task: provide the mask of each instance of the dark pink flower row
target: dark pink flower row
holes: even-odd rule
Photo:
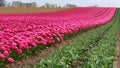
[[[105,24],[110,21],[113,17],[115,13],[116,9],[117,8],[94,8],[88,7],[84,8],[80,7],[82,8],[77,8],[61,11],[57,12],[45,13],[40,13],[22,14],[1,14],[0,17],[0,58],[4,60],[4,59],[8,59],[9,62],[14,62],[14,59],[8,56],[12,55],[12,50],[14,50],[20,55],[22,54],[22,50],[24,49],[28,50],[33,47],[36,47],[38,43],[39,44],[44,45],[49,44],[47,43],[54,44],[56,40],[57,41],[59,42],[63,40],[63,36],[66,34],[71,34],[76,32],[79,30],[86,29],[92,27],[99,26]]]

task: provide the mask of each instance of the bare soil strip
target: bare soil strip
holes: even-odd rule
[[[42,12],[40,13],[50,12],[63,11],[69,9],[67,8],[25,8],[19,7],[15,8],[14,6],[14,8],[10,7],[0,7],[0,14],[8,14],[13,13],[14,14],[18,13],[16,14],[20,13],[18,14],[25,13],[35,13]]]
[[[118,36],[118,41],[116,51],[116,55],[114,64],[114,68],[120,68],[120,30]],[[120,27],[119,26],[119,28],[120,28]]]
[[[118,38],[117,42],[116,53],[114,65],[114,68],[120,68],[120,30],[119,31]],[[119,28],[120,29],[120,25]],[[119,9],[119,11],[120,11],[120,10]],[[119,16],[119,18],[120,18],[120,17]],[[120,20],[119,21],[120,23]]]
[[[60,47],[62,47],[66,44],[68,44],[75,40],[88,33],[96,29],[97,28],[91,28],[91,29],[86,31],[81,34],[76,36],[77,37],[73,37],[72,39],[65,40],[60,43],[58,43],[53,46],[46,49],[43,49],[40,53],[39,52],[37,56],[30,56],[29,58],[17,61],[16,63],[9,64],[4,67],[5,68],[28,68],[28,66],[31,68],[33,68],[34,64],[38,62],[39,62],[40,59],[46,57],[56,50]]]

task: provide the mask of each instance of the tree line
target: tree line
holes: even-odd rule
[[[6,3],[6,1],[4,0],[0,0],[0,7],[36,7],[49,8],[64,8],[62,7],[67,8],[71,8],[78,7],[76,5],[72,4],[67,4],[64,6],[60,6],[56,4],[45,3],[44,5],[40,6],[38,6],[36,2],[26,3],[25,3],[21,1],[14,1],[11,3]]]

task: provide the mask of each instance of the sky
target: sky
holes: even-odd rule
[[[81,7],[91,6],[96,5],[103,7],[120,7],[120,0],[5,0],[8,2],[16,1],[29,2],[37,2],[38,6],[44,5],[46,3],[57,4],[61,6],[64,6],[69,3],[72,4],[74,4]]]

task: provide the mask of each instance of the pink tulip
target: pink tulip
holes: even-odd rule
[[[28,50],[33,47],[36,47],[38,43],[39,44],[44,45],[51,44],[55,44],[55,41],[61,42],[63,39],[64,35],[71,34],[78,32],[78,30],[82,30],[97,26],[100,26],[106,24],[114,17],[116,10],[116,8],[104,8],[96,7],[98,8],[89,7],[85,7],[83,8],[82,7],[78,8],[71,9],[68,11],[64,11],[49,13],[40,13],[22,14],[4,14],[0,15],[0,49],[2,54],[0,54],[0,58],[3,60],[9,57],[9,55],[12,55],[12,50],[16,51],[17,53],[21,55],[22,53],[22,49]],[[9,62],[13,62],[15,61],[11,58],[9,58],[8,60]]]
[[[14,59],[12,58],[8,58],[8,61],[11,63],[15,62],[14,61]]]
[[[46,45],[46,42],[45,41],[41,41],[40,44],[42,45]]]
[[[4,51],[3,55],[7,57],[8,55],[9,57],[9,52],[8,51]]]
[[[58,38],[56,38],[58,42],[62,41],[59,39],[61,38],[56,37]]]
[[[19,55],[22,54],[22,50],[21,49],[17,49],[17,52]]]
[[[2,54],[0,54],[0,58],[3,59],[6,57]]]
[[[55,42],[53,39],[51,43],[54,44]]]

